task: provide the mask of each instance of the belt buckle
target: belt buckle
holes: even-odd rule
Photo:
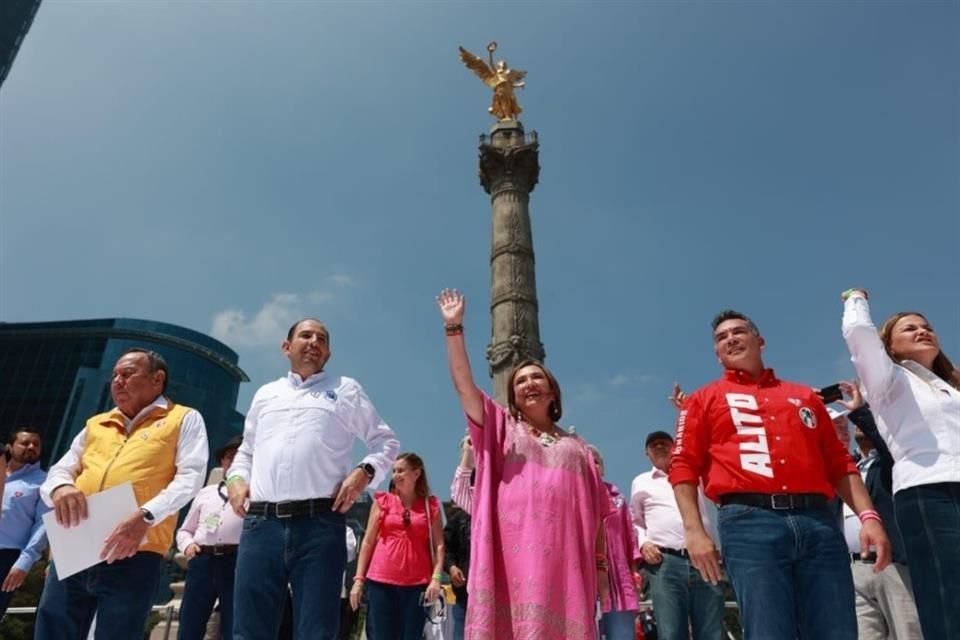
[[[771,494],[771,506],[773,510],[788,510],[793,508],[793,502],[791,494]]]
[[[287,501],[285,502],[279,502],[275,504],[275,508],[276,516],[279,519],[292,518],[294,514],[292,507],[293,501]],[[287,505],[291,505],[290,510],[285,513],[283,511],[283,507]]]
[[[216,556],[220,556],[225,555],[225,552],[222,545],[213,545],[213,555]]]

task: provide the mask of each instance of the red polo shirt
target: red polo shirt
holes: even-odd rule
[[[770,368],[757,379],[742,371],[726,370],[724,377],[698,390],[686,399],[679,414],[676,439],[669,475],[670,484],[697,483],[703,478],[707,497],[716,502],[721,495],[729,493],[820,493],[831,499],[834,495],[834,486],[843,475],[857,473],[857,468],[845,445],[838,438],[824,404],[811,387],[779,380]]]

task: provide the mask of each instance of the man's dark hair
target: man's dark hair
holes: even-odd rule
[[[289,329],[287,336],[287,341],[289,342],[293,340],[295,333],[300,324],[306,321],[314,321],[322,326],[327,335],[327,339],[329,342],[329,331],[325,324],[321,320],[311,317],[303,318],[294,323]]]
[[[14,444],[19,434],[24,433],[35,435],[42,441],[42,434],[34,429],[28,428],[19,428],[11,431],[8,440],[8,444]]]
[[[134,347],[126,350],[121,354],[121,358],[126,355],[134,353],[143,354],[147,357],[148,363],[148,372],[153,373],[157,371],[163,371],[165,375],[161,392],[165,396],[169,379],[169,370],[166,362],[162,355],[152,350],[138,347]]]
[[[719,325],[729,320],[742,320],[746,321],[751,331],[756,335],[760,335],[759,329],[749,316],[737,311],[728,309],[720,312],[714,317],[711,324],[713,331],[716,331]]]

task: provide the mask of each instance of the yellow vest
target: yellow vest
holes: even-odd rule
[[[87,496],[130,481],[138,505],[142,505],[157,495],[170,484],[176,473],[176,456],[182,419],[191,408],[171,403],[167,409],[156,408],[128,434],[124,426],[124,415],[118,410],[94,416],[87,421],[85,445],[81,460],[81,472],[74,483],[77,488]],[[177,514],[172,514],[160,523],[150,527],[145,541],[138,550],[166,554],[173,541]]]

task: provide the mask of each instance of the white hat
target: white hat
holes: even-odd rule
[[[845,408],[837,409],[829,405],[827,408],[831,420],[846,416],[850,413],[850,410]]]

